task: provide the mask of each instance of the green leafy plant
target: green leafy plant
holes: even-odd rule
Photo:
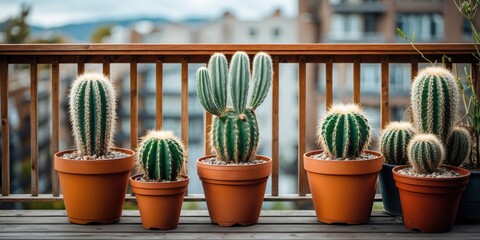
[[[355,159],[367,148],[370,142],[370,127],[368,121],[360,107],[355,104],[336,104],[329,109],[325,118],[319,125],[318,132],[318,140],[325,151],[331,158],[342,160],[348,158]]]
[[[261,52],[255,55],[253,63],[253,72],[251,77],[250,70],[250,64],[248,56],[245,52],[236,52],[232,58],[229,70],[226,57],[220,53],[216,53],[209,59],[208,68],[202,67],[197,70],[197,94],[201,104],[207,112],[215,115],[212,126],[211,136],[212,144],[219,159],[225,162],[231,162],[238,163],[251,161],[255,156],[259,140],[259,130],[258,123],[254,110],[259,107],[266,97],[271,83],[273,74],[272,69],[272,60],[268,54]],[[227,107],[227,89],[230,85],[230,95],[233,107]],[[247,107],[249,88],[251,86],[251,94],[249,104]]]
[[[408,146],[408,158],[411,164],[414,171],[421,174],[429,174],[435,172],[441,163],[445,158],[445,150],[444,146],[437,136],[433,134],[416,134],[410,142]]]
[[[138,161],[142,171],[147,179],[153,180],[158,182],[161,181],[176,181],[181,175],[185,174],[185,168],[187,160],[187,152],[182,142],[176,137],[172,131],[149,131],[142,139],[139,145],[138,154]]]
[[[407,164],[408,160],[407,151],[408,144],[415,134],[415,130],[410,122],[391,122],[383,131],[380,142],[380,151],[384,156],[384,161],[389,164],[396,165],[402,165]]]
[[[114,133],[116,113],[115,112],[116,106],[115,97],[115,93],[112,85],[108,78],[102,74],[98,73],[84,73],[76,78],[73,82],[69,97],[69,110],[70,120],[72,124],[74,140],[80,156],[99,156],[106,155],[112,146],[112,141]]]

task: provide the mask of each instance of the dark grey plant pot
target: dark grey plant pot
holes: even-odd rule
[[[463,193],[460,202],[457,214],[457,220],[462,221],[467,221],[471,220],[476,221],[480,221],[480,171],[473,171],[470,176],[469,181],[464,192]]]
[[[400,216],[402,215],[402,212],[400,200],[398,188],[396,186],[393,177],[392,169],[398,165],[394,165],[383,163],[382,169],[379,174],[379,185],[382,197],[384,209],[384,212],[391,215]]]

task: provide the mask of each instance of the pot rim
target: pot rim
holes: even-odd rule
[[[393,175],[399,177],[413,180],[428,181],[435,181],[439,182],[455,180],[459,180],[464,178],[468,178],[471,174],[472,173],[468,170],[463,168],[457,167],[442,164],[439,166],[452,170],[454,170],[461,174],[460,176],[447,177],[437,178],[427,177],[415,176],[411,176],[398,173],[398,171],[404,168],[407,168],[412,166],[408,164],[409,165],[400,165],[393,168],[392,171]]]
[[[324,152],[324,150],[317,150],[313,151],[307,152],[303,155],[303,168],[308,172],[318,174],[332,175],[343,176],[362,175],[367,174],[374,174],[380,172],[382,168],[383,159],[383,155],[379,152],[372,151],[366,150],[364,152],[374,155],[375,157],[370,159],[360,160],[350,160],[346,161],[342,160],[335,160],[315,159],[309,156],[316,154]]]
[[[255,164],[249,165],[219,165],[207,164],[203,162],[206,159],[213,158],[217,156],[218,155],[212,154],[210,155],[206,155],[199,157],[196,161],[197,165],[212,167],[216,167],[223,168],[227,167],[232,168],[239,168],[236,170],[243,170],[240,168],[253,167],[262,167],[272,162],[272,158],[262,155],[255,155],[257,159],[263,160],[266,162],[262,163]]]
[[[336,162],[344,162],[348,163],[355,162],[365,162],[375,160],[380,157],[384,158],[383,157],[383,154],[379,153],[381,152],[370,150],[365,150],[361,152],[371,154],[377,156],[374,158],[362,160],[332,160],[320,159],[312,158],[311,155],[319,154],[324,152],[326,150],[312,150],[314,151],[309,151],[303,154],[304,158],[309,158],[313,160],[321,161]],[[384,163],[383,161],[382,159],[382,163]]]
[[[169,184],[170,185],[176,185],[181,184],[190,180],[190,177],[187,175],[180,175],[184,178],[181,180],[166,182],[147,182],[135,180],[135,178],[141,176],[146,175],[142,173],[139,173],[129,177],[129,180],[132,182],[136,183],[140,183],[143,185],[151,185],[147,187],[150,188],[155,188],[155,185],[159,185],[163,187],[160,188],[167,188]]]

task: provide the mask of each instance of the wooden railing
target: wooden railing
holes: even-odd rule
[[[228,57],[239,49],[251,54],[261,51],[267,51],[273,58],[274,77],[272,85],[272,124],[271,143],[273,164],[271,193],[266,195],[266,200],[277,201],[293,201],[307,199],[308,185],[305,171],[303,169],[303,154],[306,150],[306,93],[307,63],[325,63],[326,89],[325,98],[326,106],[331,106],[333,99],[333,63],[353,63],[353,101],[360,104],[360,72],[362,63],[381,63],[381,90],[380,99],[381,125],[383,129],[389,118],[389,63],[409,63],[411,67],[411,77],[416,76],[418,69],[418,62],[425,62],[409,44],[364,44],[360,45],[342,44],[191,44],[164,44],[160,45],[140,44],[102,45],[0,45],[0,81],[2,145],[1,159],[2,173],[2,182],[0,202],[29,201],[62,201],[56,172],[52,170],[52,194],[39,194],[38,185],[39,172],[38,159],[38,91],[37,64],[51,64],[51,77],[52,131],[51,150],[52,154],[59,150],[59,76],[60,64],[75,63],[79,73],[83,72],[87,63],[103,64],[103,73],[110,74],[110,64],[119,63],[130,63],[130,140],[132,149],[136,148],[138,139],[137,76],[137,63],[153,63],[156,67],[156,92],[161,93],[163,81],[162,71],[164,63],[181,63],[181,138],[186,144],[188,139],[188,63],[206,63],[213,52],[224,52]],[[31,122],[31,194],[10,194],[9,115],[9,97],[8,64],[30,64]],[[290,195],[279,195],[279,72],[280,63],[298,63],[298,106],[298,194]],[[472,54],[475,50],[472,44],[418,44],[418,48],[430,59],[440,61],[443,54],[452,58],[453,62],[471,64],[474,78],[478,77],[479,69]],[[162,93],[156,95],[156,128],[162,128]],[[203,200],[203,195],[190,195],[185,198],[190,201]],[[210,153],[209,136],[205,133],[205,153]],[[211,115],[205,114],[205,127],[211,123]],[[447,63],[447,67],[451,67],[453,63]],[[134,197],[127,197],[129,202]]]

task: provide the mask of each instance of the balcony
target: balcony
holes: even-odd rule
[[[61,100],[60,71],[64,64],[75,64],[79,73],[84,72],[87,64],[100,64],[104,73],[109,75],[112,64],[129,64],[129,83],[128,100],[130,116],[128,120],[130,149],[136,149],[139,132],[145,131],[139,124],[139,108],[138,65],[147,63],[155,65],[155,79],[156,93],[162,93],[162,85],[170,83],[164,81],[162,71],[165,64],[180,64],[180,119],[181,139],[189,144],[189,115],[196,114],[198,109],[191,110],[189,102],[196,100],[189,90],[189,64],[205,64],[213,52],[224,52],[229,58],[237,49],[253,54],[259,51],[266,51],[272,56],[275,75],[272,84],[271,106],[267,106],[272,121],[270,132],[271,141],[263,144],[270,148],[273,166],[269,192],[265,196],[266,202],[293,202],[298,206],[311,204],[307,177],[303,167],[303,155],[313,143],[307,136],[308,121],[307,98],[308,93],[316,90],[307,87],[307,64],[324,64],[325,84],[325,95],[321,96],[327,107],[334,102],[333,64],[353,64],[351,101],[362,103],[361,64],[380,64],[380,77],[379,96],[373,100],[371,95],[367,101],[375,101],[380,108],[380,126],[384,127],[391,118],[390,113],[393,105],[389,95],[397,90],[389,88],[390,64],[410,64],[411,79],[416,75],[423,60],[408,44],[272,44],[177,44],[169,45],[128,44],[124,45],[0,45],[1,168],[1,190],[0,203],[18,203],[63,202],[57,174],[53,170],[51,176],[40,176],[39,169],[52,166],[51,159],[46,163],[39,161],[39,128],[30,127],[30,191],[26,194],[13,193],[10,168],[11,164],[10,127],[13,123],[10,116],[14,114],[9,104],[9,64],[28,64],[30,71],[30,126],[39,126],[39,64],[51,65],[51,77],[40,84],[50,84],[51,126],[51,154],[61,150],[60,131]],[[0,238],[107,238],[111,239],[128,238],[196,239],[233,238],[269,239],[278,238],[290,239],[331,238],[364,238],[373,239],[386,237],[416,239],[427,236],[404,229],[401,218],[388,216],[380,210],[373,210],[369,224],[356,226],[327,225],[316,222],[314,210],[263,210],[258,225],[246,227],[224,228],[212,225],[205,210],[183,210],[178,229],[166,232],[144,230],[141,225],[138,210],[126,210],[120,223],[112,225],[93,225],[81,226],[69,224],[63,210],[18,210],[0,210]],[[298,190],[293,194],[283,194],[280,190],[280,149],[279,145],[280,135],[280,71],[285,62],[298,66],[297,91],[298,123],[297,152],[295,161],[298,168],[296,183]],[[419,44],[418,48],[429,58],[440,61],[443,54],[452,58],[454,63],[471,64],[473,75],[478,77],[479,69],[472,54],[475,50],[472,44]],[[439,239],[455,238],[466,239],[480,235],[479,223],[467,225],[457,224],[451,232],[432,236]],[[162,103],[164,94],[155,94],[155,128],[162,128],[164,121]],[[52,187],[47,194],[39,190],[39,178],[52,178]],[[189,194],[184,198],[188,202],[201,202],[205,200],[203,194]],[[213,152],[208,143],[209,135],[204,131],[202,141],[204,154]],[[212,116],[204,113],[203,118],[204,130],[212,122]],[[135,197],[127,193],[126,202],[135,202]],[[190,179],[198,181],[197,176],[192,174]],[[377,194],[376,201],[381,203],[381,197]]]

